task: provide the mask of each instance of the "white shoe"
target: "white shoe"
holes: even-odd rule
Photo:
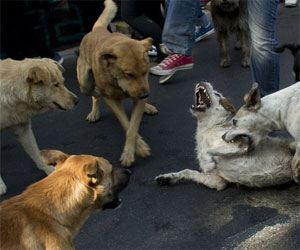
[[[295,7],[297,4],[297,0],[285,0],[285,6],[288,7]]]
[[[156,46],[152,45],[152,49],[148,51],[148,55],[151,56],[157,56],[157,50]]]

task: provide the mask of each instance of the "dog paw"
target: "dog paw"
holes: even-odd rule
[[[134,155],[134,151],[124,150],[121,156],[120,161],[122,166],[126,168],[128,168],[133,164],[135,160]]]
[[[168,177],[164,175],[160,175],[156,177],[154,178],[156,179],[154,179],[157,184],[163,186],[168,185],[172,185],[176,183],[171,177]]]
[[[86,117],[86,121],[90,122],[88,123],[93,123],[99,120],[100,118],[100,112],[90,112],[88,116]]]
[[[6,193],[7,192],[7,188],[5,184],[3,183],[4,182],[0,183],[0,195],[2,195]]]
[[[241,66],[245,68],[251,67],[250,66],[250,59],[248,56],[246,59],[245,57],[242,61],[242,62]]]
[[[144,113],[150,115],[154,115],[158,113],[158,111],[156,107],[150,104],[146,103],[144,111]]]
[[[143,158],[145,158],[149,156],[150,156],[150,148],[146,142],[139,136],[137,139],[136,144],[136,148],[135,150],[137,155]]]
[[[220,64],[221,67],[225,68],[230,66],[231,64],[231,59],[229,58],[223,58],[225,59],[221,59]]]

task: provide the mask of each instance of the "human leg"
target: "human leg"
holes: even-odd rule
[[[162,41],[168,49],[174,53],[183,54],[181,55],[191,56],[194,43],[194,34],[196,22],[196,19],[198,15],[200,6],[200,1],[190,0],[180,0],[182,1],[174,0],[167,0],[166,3],[166,13],[165,24],[162,35]]]
[[[251,52],[250,56],[251,60],[251,70],[253,81],[258,82],[262,96],[275,92],[279,89],[280,64],[279,59],[279,54],[273,51],[273,48],[278,47],[278,42],[275,33],[275,23],[277,16],[277,11],[279,0],[262,1],[260,0],[252,0],[247,2],[248,4],[248,11],[249,25],[251,40]]]

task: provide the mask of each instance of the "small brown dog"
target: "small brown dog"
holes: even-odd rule
[[[250,40],[248,23],[247,10],[247,4],[246,0],[211,0],[211,11],[212,19],[214,26],[217,32],[217,36],[219,44],[219,52],[221,57],[220,64],[221,67],[229,67],[231,64],[231,59],[229,55],[229,37],[231,33],[236,33],[237,41],[235,49],[242,50],[242,67],[249,67],[250,63]]]
[[[56,165],[56,170],[44,179],[31,185],[21,194],[10,199],[3,201],[0,207],[0,249],[63,249],[61,250],[74,249],[72,239],[89,215],[98,209],[103,210],[103,209],[114,208],[121,204],[117,194],[125,188],[129,181],[130,171],[122,168],[113,168],[111,164],[103,158],[90,155],[69,155],[57,150],[42,150],[41,155],[46,164]]]
[[[40,157],[38,146],[31,128],[31,117],[35,115],[40,114],[53,109],[68,110],[73,108],[78,102],[77,96],[65,87],[63,74],[65,70],[61,65],[53,60],[45,58],[41,59],[25,59],[21,61],[9,59],[0,60],[0,129],[12,129],[18,141],[37,166],[47,174],[51,173],[55,169],[51,166],[46,166]],[[6,185],[0,176],[0,194],[6,193]]]
[[[105,8],[99,18],[94,25],[93,30],[84,37],[80,45],[79,57],[77,64],[77,76],[81,92],[86,95],[92,96],[92,109],[90,113],[87,117],[87,121],[94,122],[100,118],[99,101],[101,95],[105,101],[115,114],[117,118],[126,132],[126,139],[124,148],[120,159],[122,166],[127,167],[131,166],[134,161],[134,157],[135,153],[142,157],[146,157],[150,155],[150,148],[138,133],[139,126],[144,112],[150,114],[155,114],[159,111],[153,106],[146,103],[150,92],[148,82],[149,62],[148,51],[152,46],[152,39],[148,38],[141,41],[134,40],[121,33],[110,33],[106,28],[116,14],[117,7],[113,0],[105,0]],[[133,99],[133,107],[129,121],[121,101],[124,97]]]

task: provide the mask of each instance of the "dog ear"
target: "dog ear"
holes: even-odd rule
[[[111,64],[114,64],[117,58],[117,56],[112,48],[109,48],[100,53],[99,57],[99,61],[103,63],[107,66]]]
[[[244,96],[244,100],[247,108],[251,108],[258,109],[260,107],[261,103],[261,98],[257,83],[254,83],[252,86],[251,90]]]
[[[46,165],[52,165],[57,167],[55,168],[59,168],[65,161],[69,156],[69,155],[61,151],[57,150],[40,150],[40,155],[42,159]]]
[[[34,66],[29,70],[28,75],[26,79],[26,81],[30,84],[38,83],[41,82],[50,80],[50,75],[48,71],[47,71],[43,68],[38,66]]]
[[[100,181],[103,175],[103,171],[101,169],[99,164],[97,160],[94,161],[85,165],[84,168],[85,175],[89,178],[89,185],[94,186],[100,183]]]
[[[220,106],[221,104],[224,108],[226,110],[232,113],[233,114],[237,113],[236,112],[236,111],[231,99],[226,97],[227,98],[222,98],[219,100]]]
[[[65,68],[58,62],[54,60],[48,58],[44,58],[42,59],[48,62],[53,63],[54,63],[61,72],[64,73],[66,72]]]
[[[147,38],[143,40],[141,40],[141,42],[145,49],[145,52],[151,50],[152,48],[153,39],[150,37]]]

